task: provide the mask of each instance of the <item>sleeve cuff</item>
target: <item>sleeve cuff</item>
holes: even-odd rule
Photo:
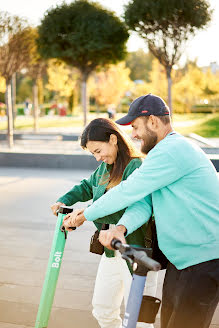
[[[96,218],[92,218],[92,216],[90,212],[89,208],[86,208],[83,214],[84,214],[84,218],[85,217],[87,221],[94,221],[95,219]]]

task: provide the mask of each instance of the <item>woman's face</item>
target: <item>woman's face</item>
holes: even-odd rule
[[[117,139],[116,135],[111,134],[109,142],[95,141],[88,141],[86,145],[86,147],[93,155],[97,161],[101,161],[100,160],[106,163],[107,164],[113,164],[115,161],[117,156],[118,148],[117,143]]]

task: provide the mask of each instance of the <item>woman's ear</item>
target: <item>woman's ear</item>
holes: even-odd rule
[[[117,136],[115,134],[111,134],[110,137],[109,142],[113,145],[117,145]]]

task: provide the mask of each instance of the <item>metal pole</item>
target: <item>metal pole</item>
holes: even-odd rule
[[[11,89],[11,83],[12,82],[8,81],[6,83],[6,100],[7,108],[8,126],[8,144],[9,148],[12,148],[14,146],[13,137],[13,117],[12,106]]]

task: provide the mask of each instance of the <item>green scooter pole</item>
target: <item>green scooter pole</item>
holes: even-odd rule
[[[55,232],[53,239],[49,260],[43,287],[39,306],[35,326],[35,328],[47,328],[49,319],[54,298],[56,287],[61,265],[63,255],[67,236],[67,232],[62,225],[63,220],[66,214],[72,212],[73,208],[61,207],[58,212],[58,217]],[[74,230],[75,228],[71,228]]]

